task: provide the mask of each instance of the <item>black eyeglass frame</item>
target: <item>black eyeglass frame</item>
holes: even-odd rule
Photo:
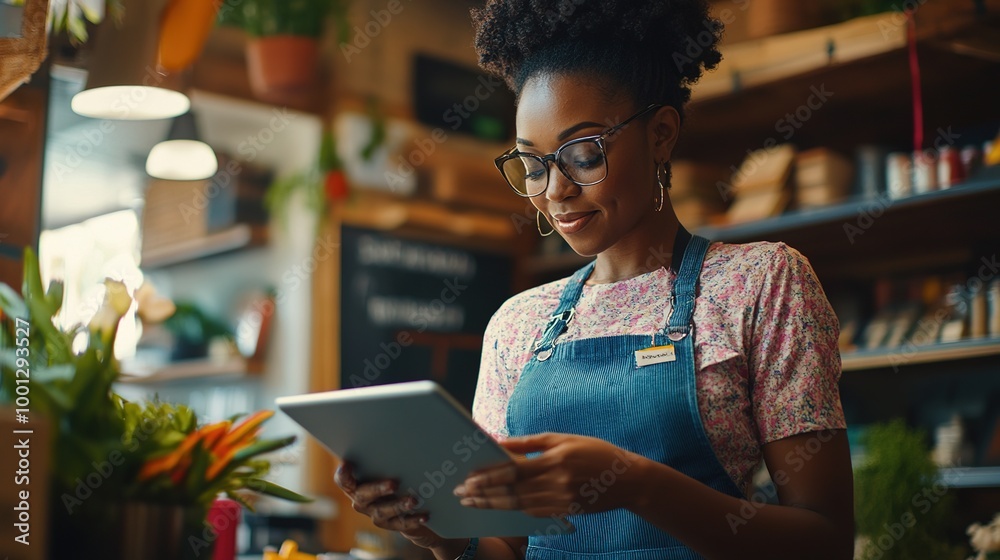
[[[632,121],[655,109],[661,108],[666,105],[653,103],[600,134],[573,139],[560,146],[555,152],[541,156],[519,151],[516,145],[495,159],[494,163],[505,180],[515,193],[524,198],[531,198],[544,193],[547,187],[550,170],[548,162],[553,162],[562,174],[575,185],[583,187],[592,186],[600,183],[606,179],[609,173],[609,166],[606,143],[607,138],[622,129]],[[565,148],[584,142],[595,142],[600,148],[605,167],[605,173],[603,177],[596,181],[586,183],[577,181],[570,176],[563,167],[559,157]],[[504,164],[511,159],[523,157],[524,156],[530,157],[539,161],[546,171],[545,188],[534,194],[523,193],[514,186],[503,169]]]

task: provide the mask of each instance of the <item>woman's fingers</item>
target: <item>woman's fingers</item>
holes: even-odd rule
[[[357,503],[368,505],[382,498],[394,495],[397,488],[397,482],[389,480],[359,484],[353,494],[352,499]]]
[[[470,491],[475,491],[476,489],[504,485],[512,484],[518,480],[518,465],[513,462],[486,470],[478,471],[471,474],[460,487],[464,487]]]
[[[374,503],[369,506],[367,512],[373,520],[380,521],[387,521],[399,516],[416,514],[418,503],[417,499],[411,496],[397,497],[384,499]]]
[[[334,482],[346,493],[350,493],[354,491],[357,485],[357,482],[354,477],[353,466],[347,462],[344,462],[339,465],[334,474]]]

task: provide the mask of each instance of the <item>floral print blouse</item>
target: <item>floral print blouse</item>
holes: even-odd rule
[[[837,342],[840,325],[807,258],[783,243],[760,242],[745,244],[712,243],[703,264],[694,312],[696,379],[699,410],[707,436],[721,463],[739,487],[749,494],[753,475],[762,461],[762,445],[785,437],[823,429],[840,429],[846,427],[838,387],[841,365]],[[483,429],[501,441],[508,436],[506,421],[507,402],[523,368],[532,357],[531,348],[555,309],[568,277],[526,291],[507,300],[493,316],[485,333],[482,360],[472,414]],[[613,283],[585,286],[573,318],[559,342],[605,336],[635,334],[650,335],[664,328],[669,310],[669,298],[676,275],[669,267]]]

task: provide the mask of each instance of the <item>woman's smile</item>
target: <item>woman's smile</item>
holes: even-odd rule
[[[557,213],[552,215],[553,223],[560,233],[568,235],[576,233],[580,231],[590,223],[597,213],[597,211],[591,211],[589,212]]]

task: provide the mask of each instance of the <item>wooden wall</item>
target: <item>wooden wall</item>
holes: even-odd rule
[[[21,254],[24,246],[37,247],[40,225],[42,172],[48,96],[47,67],[43,68],[32,81],[16,90],[0,103],[0,282],[7,283],[19,291],[22,277]]]

